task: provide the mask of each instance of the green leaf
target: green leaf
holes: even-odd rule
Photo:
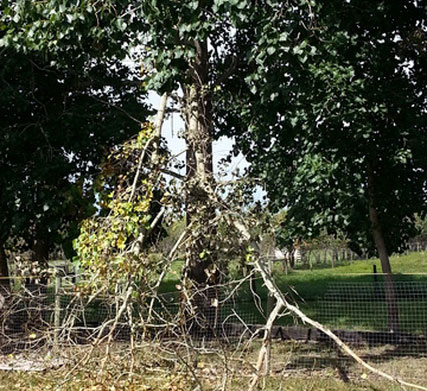
[[[271,46],[267,48],[267,52],[269,55],[273,55],[276,51],[276,48],[272,46]]]

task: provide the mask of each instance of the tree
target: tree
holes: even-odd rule
[[[252,2],[247,0],[227,2],[211,1],[181,3],[169,1],[144,2],[141,6],[131,1],[106,2],[87,1],[80,4],[65,5],[59,1],[53,1],[48,4],[11,2],[3,11],[4,32],[0,44],[4,46],[12,46],[17,50],[55,55],[62,59],[65,53],[74,53],[80,62],[86,58],[88,41],[93,40],[91,47],[111,53],[121,53],[119,46],[143,45],[141,56],[146,64],[144,70],[148,72],[147,88],[162,92],[172,93],[180,88],[183,93],[181,99],[182,115],[186,122],[185,137],[188,145],[186,187],[187,221],[201,227],[188,249],[189,278],[198,284],[206,282],[206,267],[214,263],[215,255],[210,250],[209,237],[215,236],[215,232],[203,232],[214,212],[209,206],[209,193],[214,187],[212,172],[211,143],[216,129],[235,125],[224,120],[221,109],[224,96],[233,91],[228,82],[229,78],[243,78],[250,70],[252,78],[248,86],[253,89],[265,75],[267,69],[274,60],[276,49],[285,44],[297,48],[301,33],[307,31],[312,19],[309,7],[275,1]],[[299,59],[291,55],[292,62],[298,63]],[[207,255],[202,261],[200,255],[203,251]]]
[[[416,240],[421,241],[425,241],[427,237],[427,216],[426,216],[423,218],[422,218],[418,215],[416,215],[415,218],[415,222],[417,230],[417,235],[415,238]]]
[[[308,19],[308,8],[296,8],[289,4],[273,1],[253,2],[244,0],[227,2],[221,1],[210,1],[182,3],[174,2],[145,2],[142,19],[149,22],[147,45],[150,50],[144,53],[148,68],[154,71],[148,87],[171,92],[179,87],[183,92],[182,116],[185,120],[187,149],[186,199],[187,223],[193,225],[193,237],[187,248],[185,278],[200,286],[216,283],[217,274],[215,268],[217,255],[214,247],[216,232],[209,223],[215,214],[211,200],[215,187],[212,164],[212,139],[222,127],[232,127],[233,123],[225,122],[221,108],[226,95],[229,99],[232,92],[230,81],[245,76],[247,68],[254,70],[268,57],[272,57],[279,42],[296,42],[301,20]],[[236,107],[230,107],[231,99],[227,103],[227,110],[233,111]],[[290,30],[296,35],[291,37]]]
[[[229,80],[244,78],[250,70],[253,80],[249,83],[251,88],[261,81],[274,59],[277,48],[284,45],[298,47],[301,33],[309,30],[312,19],[309,6],[268,0],[255,2],[247,0],[225,2],[220,0],[198,2],[146,1],[141,4],[133,1],[89,1],[66,5],[60,1],[52,1],[47,4],[34,2],[13,2],[3,11],[4,35],[0,44],[13,47],[17,50],[55,55],[62,59],[65,53],[73,53],[80,59],[80,52],[87,53],[87,42],[93,41],[91,47],[114,54],[121,53],[120,46],[127,48],[133,46],[140,49],[139,57],[144,60],[144,70],[147,74],[146,87],[155,91],[174,95],[180,104],[181,114],[186,123],[185,138],[187,143],[186,176],[184,185],[187,223],[192,225],[191,237],[188,241],[184,279],[189,285],[204,286],[217,283],[218,274],[216,268],[217,253],[215,241],[216,228],[210,224],[215,214],[211,199],[215,189],[212,162],[212,140],[218,129],[235,125],[224,118],[221,108],[233,111],[235,107],[226,107],[223,97],[233,92]],[[301,60],[291,55],[292,62],[297,63]]]
[[[95,53],[82,61],[79,68],[74,62],[54,54],[47,57],[35,52],[24,54],[8,47],[0,53],[2,67],[0,73],[1,132],[0,139],[0,219],[1,223],[0,246],[1,275],[7,276],[8,272],[4,249],[6,245],[14,247],[18,240],[26,244],[21,250],[29,249],[33,251],[35,260],[44,264],[54,246],[62,246],[67,256],[72,256],[72,241],[78,234],[78,226],[81,220],[94,213],[95,192],[93,185],[109,148],[137,133],[148,111],[141,101],[144,95],[131,71],[116,58],[101,57]]]
[[[263,178],[269,197],[277,208],[288,206],[287,234],[315,236],[323,226],[333,232],[337,229],[345,230],[353,249],[368,247],[369,252],[377,251],[385,274],[390,329],[398,330],[397,310],[388,254],[394,251],[402,251],[407,240],[414,233],[414,213],[426,214],[425,178],[427,165],[425,150],[427,141],[425,108],[426,92],[425,68],[427,56],[424,6],[410,1],[373,3],[352,0],[345,3],[333,2],[314,8],[316,27],[294,51],[305,65],[279,73],[280,67],[289,64],[288,56],[289,48],[282,47],[273,65],[276,72],[265,73],[265,77],[276,82],[260,85],[260,96],[251,95],[242,81],[233,91],[243,91],[237,99],[241,108],[234,116],[234,123],[240,121],[245,123],[234,131],[241,148],[252,163],[252,173]],[[258,106],[258,118],[248,115],[249,107]],[[247,123],[253,129],[249,132],[245,131]]]

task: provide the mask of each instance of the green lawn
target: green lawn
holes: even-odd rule
[[[303,269],[298,269],[286,275],[276,266],[275,273],[276,280],[281,288],[285,289],[286,286],[292,286],[306,300],[312,300],[324,296],[328,288],[331,283],[374,283],[373,266],[376,265],[377,272],[381,274],[381,266],[379,259],[372,259],[368,260],[358,260],[351,263],[344,264],[331,268],[318,267],[314,266],[313,270]],[[407,255],[391,256],[391,265],[396,281],[422,281],[427,283],[427,252],[420,252]],[[381,281],[381,275],[376,278]]]
[[[298,269],[287,275],[276,269],[276,281],[283,292],[291,292],[290,287],[296,291],[300,297],[293,295],[308,315],[333,327],[369,329],[380,330],[385,328],[387,315],[385,306],[382,300],[378,298],[384,295],[380,263],[378,259],[360,260],[338,266],[334,268],[315,268],[311,270]],[[427,331],[427,252],[398,256],[391,257],[391,263],[394,274],[395,287],[399,297],[399,313],[402,331]],[[372,272],[375,264],[379,273],[376,277]]]
[[[273,271],[276,281],[281,289],[296,301],[306,314],[332,327],[381,330],[385,327],[387,314],[381,296],[385,295],[382,285],[381,266],[378,258],[368,260],[359,260],[338,265],[334,268],[321,265],[314,265],[312,270],[301,265],[286,275],[281,264],[276,262]],[[422,332],[427,331],[427,252],[414,253],[407,255],[397,255],[391,257],[391,263],[397,290],[399,295],[399,308],[402,331],[411,331]],[[242,299],[238,305],[240,312],[257,322],[264,322],[264,317],[257,310],[253,302],[248,283],[242,287],[240,295]],[[176,262],[173,266],[172,270],[166,277],[161,288],[161,292],[174,292],[178,283],[183,262]],[[257,277],[256,284],[258,293],[265,309],[267,292],[261,279]],[[291,324],[295,321],[291,318],[283,318],[280,323]],[[421,285],[403,285],[402,282],[417,283]],[[376,276],[372,272],[375,264],[378,272]]]
[[[328,283],[333,282],[368,282],[373,281],[373,266],[376,265],[378,273],[382,273],[379,259],[370,259],[368,260],[356,260],[351,263],[339,264],[334,268],[314,264],[312,270],[306,269],[301,265],[287,275],[285,275],[282,266],[278,263],[274,265],[274,273],[276,280],[282,287],[288,285],[295,287],[301,296],[308,300],[310,298],[322,296],[326,291]],[[397,255],[391,257],[391,264],[393,272],[398,280],[419,281],[427,281],[427,252],[415,252],[408,255]],[[177,261],[172,267],[172,271],[167,274],[161,287],[161,292],[170,292],[176,290],[176,286],[179,282],[181,270],[183,265],[183,261]]]

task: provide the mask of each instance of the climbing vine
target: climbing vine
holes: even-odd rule
[[[75,240],[74,244],[77,254],[75,261],[91,278],[85,280],[90,288],[110,287],[125,279],[132,278],[140,281],[148,279],[151,272],[158,269],[156,265],[151,263],[159,261],[154,257],[150,257],[147,251],[140,250],[149,248],[155,228],[153,224],[156,214],[160,212],[162,190],[165,184],[152,163],[154,130],[152,122],[146,122],[136,137],[115,148],[108,156],[104,165],[102,173],[97,182],[98,213],[82,223],[79,237]]]

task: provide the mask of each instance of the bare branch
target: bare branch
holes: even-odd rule
[[[276,298],[277,302],[282,304],[287,309],[299,317],[304,323],[309,324],[321,331],[333,340],[341,350],[371,372],[393,382],[395,382],[402,386],[406,386],[425,391],[427,391],[427,388],[425,387],[407,382],[397,377],[395,377],[373,367],[361,358],[346,344],[335,334],[329,329],[323,325],[307,316],[297,307],[288,302],[285,297],[275,283],[273,279],[259,259],[255,261],[255,265],[262,275],[265,285],[271,294]]]
[[[257,385],[263,368],[267,368],[268,351],[271,343],[271,333],[274,322],[284,306],[282,302],[278,300],[274,308],[270,314],[266,323],[265,329],[262,346],[259,353],[255,372],[253,376],[249,387],[249,391],[253,391]]]

